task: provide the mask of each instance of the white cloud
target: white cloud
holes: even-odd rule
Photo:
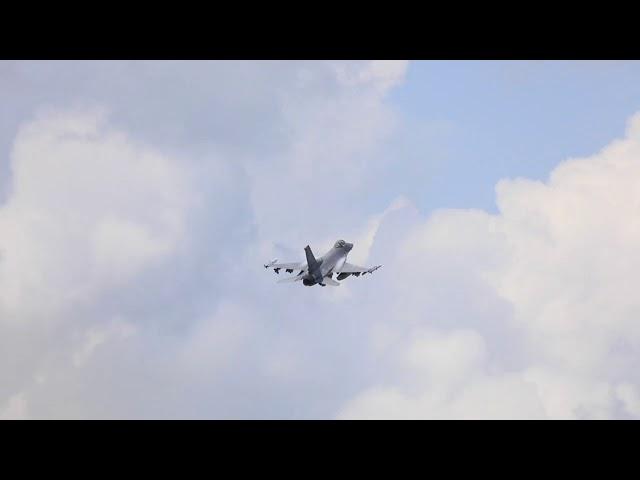
[[[0,398],[18,390],[26,402],[32,395],[41,396],[32,405],[36,416],[82,416],[83,411],[98,413],[80,403],[40,403],[71,378],[87,375],[96,368],[108,371],[116,351],[129,348],[131,334],[151,323],[162,330],[177,316],[196,308],[203,295],[210,297],[210,291],[192,289],[196,279],[206,288],[215,288],[217,278],[201,280],[207,269],[219,268],[227,259],[216,255],[205,264],[200,259],[226,235],[236,236],[237,249],[243,247],[237,233],[245,227],[246,218],[230,227],[229,221],[241,211],[241,202],[231,208],[223,202],[247,194],[226,162],[212,155],[205,166],[192,158],[158,151],[114,127],[104,109],[45,109],[20,128],[10,155],[12,182],[7,200],[0,208],[0,325],[6,382],[0,385]],[[87,404],[95,400],[92,392],[83,392]],[[201,239],[193,234],[209,230],[206,238]],[[135,363],[135,354],[121,357]],[[219,298],[213,297],[210,302],[212,310]],[[140,352],[150,347],[143,340]],[[222,231],[211,229],[211,223]],[[182,320],[188,326],[191,318]]]
[[[51,318],[77,302],[89,301],[105,287],[125,284],[140,271],[177,250],[184,232],[184,216],[192,201],[185,173],[178,162],[148,148],[138,147],[121,132],[111,130],[106,126],[103,111],[45,113],[22,129],[17,137],[12,154],[13,183],[11,197],[0,209],[0,310],[3,321],[23,321],[33,315],[42,315]]]
[[[4,409],[0,409],[0,420],[20,420],[29,419],[28,410],[26,400],[23,394],[17,394],[9,397],[7,404]]]
[[[336,62],[332,64],[337,76],[338,80],[346,85],[359,87],[366,86],[373,88],[375,91],[383,93],[387,90],[398,84],[403,80],[408,68],[408,61],[384,60],[379,61],[359,62],[350,63],[340,62]]]
[[[352,419],[496,419],[546,418],[535,394],[535,386],[515,375],[504,376],[490,376],[474,379],[461,390],[453,392],[435,388],[410,394],[396,387],[373,389],[352,400],[337,418]]]
[[[10,77],[2,77],[5,104],[22,123],[0,122],[0,146],[11,133],[10,176],[4,179],[4,202],[0,207],[0,354],[3,360],[0,405],[9,405],[11,413],[27,407],[34,418],[256,417],[330,415],[357,372],[348,366],[337,379],[332,370],[349,347],[347,338],[338,338],[340,298],[327,302],[308,295],[288,303],[286,290],[273,291],[272,280],[258,267],[275,241],[293,242],[325,231],[317,215],[328,215],[327,203],[343,207],[348,197],[360,192],[371,160],[394,127],[394,115],[384,101],[386,91],[401,81],[407,65],[354,63],[357,82],[344,82],[332,62],[177,62],[97,62],[73,63],[25,62],[12,65]],[[313,316],[325,314],[335,320],[303,329],[299,314],[306,301],[314,303]],[[335,228],[353,224],[358,215],[350,206]],[[315,195],[307,195],[317,185],[325,186]]]
[[[470,330],[451,331],[445,335],[439,332],[426,332],[415,335],[405,354],[405,360],[408,367],[414,369],[427,380],[434,383],[454,383],[464,381],[470,373],[474,373],[474,369],[483,363],[486,355],[483,338],[474,331]]]
[[[194,330],[190,332],[189,339],[181,348],[181,360],[191,369],[211,375],[221,368],[226,368],[226,360],[234,357],[250,336],[251,332],[251,322],[257,317],[256,313],[240,305],[229,302],[224,302],[218,308],[214,315],[198,322],[194,326]]]
[[[404,62],[202,63],[115,63],[107,64],[28,64],[17,67],[8,81],[13,91],[24,77],[51,79],[52,108],[36,116],[27,106],[10,155],[11,170],[5,203],[0,207],[0,357],[4,381],[0,385],[0,415],[42,418],[273,418],[374,417],[409,418],[600,418],[637,415],[640,380],[634,371],[640,335],[635,318],[640,308],[634,289],[640,258],[637,253],[640,162],[640,116],[633,119],[625,136],[592,157],[562,162],[545,183],[518,179],[497,184],[498,215],[476,210],[439,210],[425,219],[402,195],[378,216],[366,209],[374,167],[387,161],[379,151],[396,126],[396,115],[386,102],[386,93],[401,82],[407,68]],[[356,239],[352,262],[385,264],[374,276],[348,280],[335,291],[274,285],[274,277],[259,267],[279,243],[300,246],[330,244],[337,237]],[[110,112],[80,105],[107,104]]]
[[[275,238],[296,244],[312,241],[317,243],[327,232],[323,225],[331,222],[334,236],[354,226],[361,218],[354,208],[345,208],[345,203],[366,194],[372,179],[372,165],[389,160],[380,156],[380,148],[394,131],[397,122],[395,113],[385,101],[385,96],[392,87],[402,81],[407,67],[406,62],[393,62],[376,67],[372,62],[315,62],[301,66],[302,81],[280,91],[282,130],[287,139],[283,149],[272,154],[263,153],[247,166],[252,178],[252,203],[261,235],[271,239]]]
[[[628,383],[624,383],[617,386],[616,390],[618,399],[622,401],[625,409],[632,417],[640,418],[640,396],[639,389],[636,385]]]
[[[344,406],[340,417],[426,417],[483,418],[488,417],[609,418],[621,415],[621,405],[627,415],[637,415],[638,378],[633,366],[640,360],[640,327],[637,321],[640,303],[634,287],[638,282],[640,226],[636,216],[640,201],[640,114],[631,119],[625,138],[615,141],[592,157],[565,161],[553,170],[547,183],[519,179],[501,181],[497,187],[498,215],[472,210],[445,210],[434,213],[426,221],[416,222],[404,240],[398,241],[395,271],[403,276],[398,285],[387,285],[389,301],[377,315],[394,319],[385,323],[388,336],[398,338],[393,346],[385,346],[386,361],[396,365],[394,379],[381,379],[379,385],[362,393]],[[422,325],[436,325],[448,332],[426,338],[417,336]],[[469,328],[468,346],[452,329]],[[456,388],[449,383],[455,378],[465,378]],[[515,348],[505,350],[503,345],[513,344]],[[389,334],[394,328],[403,334]],[[375,346],[381,343],[376,333]]]
[[[83,367],[94,352],[98,348],[106,342],[112,339],[124,339],[134,335],[137,329],[134,325],[124,322],[119,319],[115,319],[111,323],[103,327],[95,327],[91,328],[82,334],[81,343],[72,356],[73,364],[77,367]],[[40,384],[44,381],[44,377],[40,377]]]

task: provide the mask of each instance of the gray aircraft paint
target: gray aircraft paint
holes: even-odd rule
[[[280,280],[280,283],[302,281],[305,286],[311,286],[317,284],[324,286],[328,285],[335,286],[339,285],[338,281],[333,280],[333,275],[336,274],[338,279],[342,280],[351,275],[358,276],[361,274],[372,273],[382,266],[380,265],[369,268],[356,266],[346,262],[347,255],[353,248],[353,243],[348,243],[343,240],[338,240],[333,247],[323,256],[316,259],[309,245],[305,246],[306,263],[277,263],[277,258],[264,265],[265,268],[273,268],[277,274],[283,269],[287,272],[291,273],[296,270],[299,270],[298,275]]]

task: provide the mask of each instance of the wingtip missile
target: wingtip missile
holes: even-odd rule
[[[272,266],[277,263],[278,259],[276,258],[273,259],[273,260],[265,264],[264,263],[264,268],[268,268]]]

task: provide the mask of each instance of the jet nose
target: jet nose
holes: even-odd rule
[[[345,246],[348,251],[350,251],[353,247],[353,243],[346,243]]]

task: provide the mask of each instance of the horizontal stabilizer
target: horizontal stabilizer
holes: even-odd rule
[[[322,283],[326,284],[324,285],[334,286],[338,286],[341,284],[329,277],[325,277],[322,279]]]
[[[345,262],[340,270],[340,273],[350,273],[358,277],[360,274],[364,275],[368,273],[370,274],[372,273],[381,267],[381,265],[377,265],[373,267],[362,267],[358,266]]]
[[[284,278],[277,281],[277,283],[286,283],[298,281],[302,280],[302,276],[294,276],[292,277]]]

